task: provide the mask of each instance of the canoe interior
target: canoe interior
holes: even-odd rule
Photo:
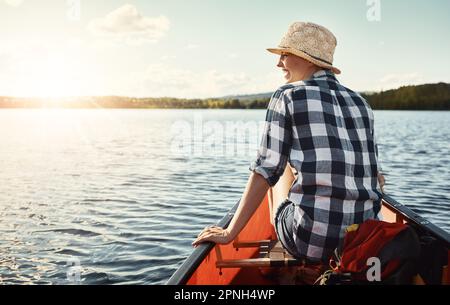
[[[224,259],[234,259],[257,258],[259,253],[258,248],[242,248],[236,249],[231,242],[229,245],[216,245],[208,244],[200,245],[177,272],[169,281],[168,284],[207,285],[273,285],[280,284],[261,275],[259,268],[224,268],[220,269],[216,267],[217,259],[221,257]],[[430,230],[435,230],[447,248],[447,253],[450,260],[449,241],[448,234],[417,215],[410,216],[415,213],[392,200],[383,200],[383,205],[382,210],[383,220],[389,222],[396,222],[413,223],[416,228],[427,230],[426,226],[432,226]],[[266,196],[253,216],[245,227],[238,236],[238,241],[276,239],[276,234],[272,226],[269,221],[268,197]],[[443,271],[442,284],[450,284],[450,276],[446,265]],[[226,226],[234,214],[230,213],[222,221],[219,225]],[[422,284],[420,277],[415,283]]]
[[[205,285],[212,284],[216,285],[251,284],[259,285],[270,284],[276,284],[261,276],[258,268],[226,268],[219,270],[216,266],[218,249],[223,258],[230,259],[256,258],[258,255],[258,248],[240,248],[237,252],[232,243],[225,245],[215,245],[213,249],[199,266],[187,283],[189,285]],[[253,240],[276,239],[276,234],[272,226],[269,221],[269,216],[268,199],[267,195],[253,216],[238,236],[238,240]]]

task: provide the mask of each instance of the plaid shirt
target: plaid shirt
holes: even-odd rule
[[[371,108],[360,95],[343,86],[338,82],[333,73],[327,70],[320,70],[307,80],[284,85],[273,94],[267,112],[265,129],[256,161],[250,166],[251,170],[263,176],[270,186],[274,186],[282,175],[288,162],[297,173],[295,181],[291,187],[288,198],[295,205],[294,214],[294,236],[290,237],[295,241],[297,251],[296,256],[315,261],[327,261],[344,235],[346,226],[356,223],[360,223],[370,218],[376,218],[381,206],[381,194],[377,178],[378,166],[378,152],[374,134],[374,118]]]

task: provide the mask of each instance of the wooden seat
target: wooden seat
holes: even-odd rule
[[[278,240],[261,240],[257,241],[246,241],[244,242],[236,241],[232,244],[236,249],[243,248],[259,247],[259,258],[241,259],[223,259],[219,251],[218,258],[216,263],[216,267],[221,268],[230,268],[253,267],[277,267],[300,266],[304,265],[304,261],[296,258],[289,254]]]

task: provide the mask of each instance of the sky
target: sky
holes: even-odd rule
[[[450,0],[415,1],[399,0],[317,0],[313,1],[225,0],[44,0],[0,0],[0,96],[31,96],[44,97],[110,95],[144,97],[204,98],[240,94],[250,94],[274,91],[284,83],[282,73],[276,66],[279,57],[266,51],[267,47],[276,47],[292,22],[307,21],[318,23],[330,29],[337,38],[338,43],[334,57],[334,65],[343,71],[337,78],[346,86],[356,91],[376,91],[396,88],[403,85],[442,82],[450,82]]]

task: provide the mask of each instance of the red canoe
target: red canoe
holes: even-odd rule
[[[193,250],[193,252],[170,278],[167,284],[172,285],[266,285],[281,284],[261,272],[261,267],[266,265],[265,271],[285,265],[282,272],[289,272],[290,268],[295,268],[300,262],[282,251],[276,241],[276,235],[269,221],[268,197],[266,197],[248,223],[235,241],[227,245],[217,245],[210,243],[202,244]],[[436,271],[434,271],[434,282],[430,283],[428,279],[424,279],[418,274],[412,278],[412,284],[450,284],[450,275],[448,268],[450,257],[450,234],[420,216],[405,206],[399,203],[389,196],[384,195],[382,208],[383,220],[389,222],[400,222],[409,223],[420,236],[426,236],[434,242],[432,254],[437,256],[428,259],[435,261],[434,266],[439,263],[438,272],[438,280],[436,280]],[[217,225],[226,227],[230,222],[238,204],[236,204]],[[265,251],[270,248],[268,256]],[[444,254],[437,257],[439,252]]]

